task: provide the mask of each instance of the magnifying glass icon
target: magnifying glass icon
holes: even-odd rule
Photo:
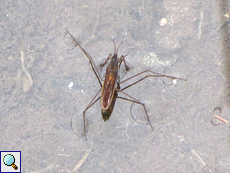
[[[8,154],[4,156],[3,160],[4,164],[8,166],[12,166],[16,171],[18,168],[15,164],[15,159],[13,155],[9,154]]]

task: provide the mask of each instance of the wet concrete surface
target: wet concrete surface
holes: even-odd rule
[[[226,1],[187,1],[94,1],[50,1],[44,2],[36,1],[2,0],[0,4],[1,43],[0,86],[0,122],[1,138],[0,150],[5,151],[13,150],[22,151],[22,172],[115,172],[147,172],[173,173],[188,172],[226,172],[230,171],[229,140],[229,124],[215,119],[213,110],[217,107],[221,108],[220,117],[229,120],[230,98],[229,93],[230,65],[229,50],[230,46],[229,21],[229,14],[230,4]],[[91,55],[97,65],[104,61],[110,53],[114,52],[113,37],[117,44],[124,41],[119,50],[119,55],[127,55],[126,60],[131,69],[122,79],[125,79],[147,69],[186,79],[187,81],[177,80],[177,84],[165,85],[162,78],[149,78],[126,90],[128,94],[144,103],[146,107],[155,131],[151,131],[150,125],[136,123],[130,116],[130,108],[132,103],[118,99],[111,117],[106,123],[102,120],[99,102],[90,108],[86,114],[88,130],[88,142],[82,136],[83,130],[82,113],[97,92],[100,87],[87,59],[80,49],[69,46],[65,41],[66,28]],[[135,104],[133,111],[138,122],[145,121],[141,117],[143,110]],[[167,18],[167,24],[163,26],[159,25],[161,18]],[[127,85],[143,77],[144,75],[136,79],[128,81]],[[70,124],[72,114],[73,132]],[[73,81],[73,88],[67,87]],[[214,126],[211,121],[216,123],[221,125]]]

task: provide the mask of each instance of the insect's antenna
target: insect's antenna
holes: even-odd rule
[[[114,48],[115,48],[114,52],[116,53],[116,45],[114,40],[113,38]]]
[[[123,42],[123,40],[118,47],[116,51],[117,54],[120,47]]]

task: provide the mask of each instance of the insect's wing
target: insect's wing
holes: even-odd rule
[[[104,109],[108,109],[113,99],[114,94],[116,87],[116,81],[117,75],[115,74],[116,75],[112,74],[108,74],[110,75],[106,75],[103,86],[102,90],[101,101],[101,108]]]

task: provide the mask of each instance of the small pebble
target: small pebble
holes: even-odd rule
[[[73,85],[73,82],[70,82],[68,86],[69,89],[72,89]]]
[[[165,18],[161,18],[159,22],[160,27],[161,26],[165,26],[167,23],[167,19]]]

